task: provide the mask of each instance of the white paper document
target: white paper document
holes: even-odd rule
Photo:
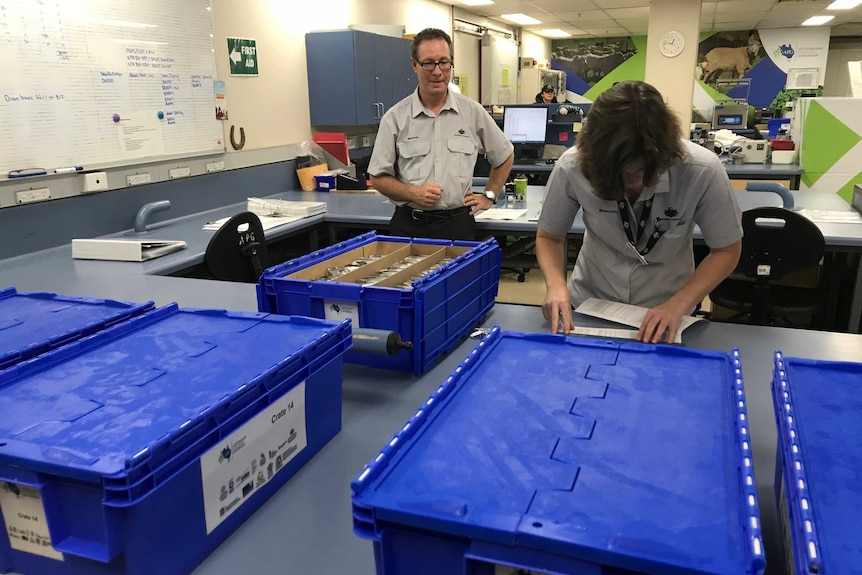
[[[269,229],[273,228],[302,219],[305,216],[282,216],[278,217],[270,216],[258,216],[265,231]],[[226,217],[215,221],[206,223],[202,229],[211,231],[215,231],[221,228],[231,217]]]
[[[610,328],[596,328],[576,326],[570,335],[580,336],[579,335],[618,339],[627,339],[636,340],[638,331],[634,330]]]
[[[122,239],[72,239],[72,258],[80,259],[142,262],[184,249],[188,245],[183,241],[175,241],[151,239],[144,240]]]
[[[639,328],[649,308],[593,298],[589,298],[574,311],[582,314],[634,327]],[[674,343],[681,343],[681,335],[684,330],[704,319],[690,316],[682,316],[674,341]]]
[[[824,210],[800,209],[799,213],[815,223],[862,223],[862,214],[852,210]]]
[[[526,215],[527,211],[526,209],[516,209],[492,208],[487,210],[480,212],[475,215],[475,219],[490,220],[514,220]]]

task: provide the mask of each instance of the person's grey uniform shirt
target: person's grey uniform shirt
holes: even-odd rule
[[[386,112],[381,120],[368,169],[369,174],[376,176],[387,174],[412,185],[435,183],[441,184],[443,192],[434,210],[451,209],[464,206],[464,196],[472,187],[473,170],[479,153],[485,153],[492,166],[501,165],[513,151],[513,147],[487,111],[477,102],[465,96],[449,91],[446,102],[438,115],[434,114],[421,103],[417,89]],[[421,208],[417,204],[409,203],[410,207]]]
[[[578,211],[582,209],[586,232],[569,284],[572,305],[576,307],[591,297],[650,307],[664,303],[690,279],[694,270],[692,239],[695,224],[699,226],[706,244],[711,248],[723,248],[742,238],[741,212],[724,167],[714,153],[688,141],[684,141],[685,156],[662,175],[655,186],[645,188],[633,206],[627,206],[630,221],[636,227],[646,199],[655,198],[638,247],[643,250],[649,236],[657,228],[667,230],[644,258],[648,263],[644,265],[628,245],[629,241],[622,224],[617,202],[599,199],[581,171],[575,148],[571,148],[560,157],[549,179],[538,226],[550,234],[564,234],[568,232]]]

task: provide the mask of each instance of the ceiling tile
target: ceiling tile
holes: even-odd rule
[[[627,18],[628,19],[644,17],[648,19],[649,13],[649,7],[641,7],[639,8],[611,9],[606,9],[605,12],[611,17],[618,20]]]
[[[617,19],[616,21],[618,25],[629,29],[634,26],[641,27],[648,27],[648,19]]]
[[[610,19],[604,10],[589,10],[587,11],[561,11],[556,14],[565,20],[570,21],[605,21]]]
[[[530,4],[542,9],[555,12],[578,10],[594,10],[598,9],[597,3],[592,0],[530,0]]]
[[[716,13],[746,12],[763,11],[769,10],[774,4],[774,0],[732,0],[715,3],[715,9]]]
[[[547,28],[549,26],[543,26],[546,24],[564,22],[565,20],[557,15],[553,13],[544,11],[533,11],[531,12],[525,12],[526,15],[536,19],[542,23],[543,27]]]
[[[596,3],[600,8],[605,9],[640,7],[649,7],[650,3],[650,0],[597,0]]]
[[[629,32],[625,28],[617,27],[612,27],[610,28],[584,28],[584,31],[595,37],[607,37],[628,36]]]
[[[738,21],[747,22],[760,22],[768,13],[760,11],[761,12],[736,12],[728,14],[726,13],[716,13],[714,16],[714,22],[719,23]]]

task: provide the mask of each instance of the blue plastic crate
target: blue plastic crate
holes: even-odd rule
[[[275,492],[341,429],[342,354],[350,345],[350,324],[306,318],[210,310],[179,310],[174,303],[0,372],[0,525],[7,525],[0,537],[0,572],[12,571],[26,575],[186,575]]]
[[[787,358],[775,352],[772,389],[778,432],[777,472],[775,481],[784,541],[787,572],[797,575],[862,574],[862,457],[862,364]]]
[[[381,236],[371,232],[268,269],[262,275],[257,289],[259,310],[264,312],[334,319],[351,316],[357,327],[395,331],[414,346],[413,351],[401,351],[393,356],[348,352],[345,357],[346,362],[399,371],[411,371],[417,376],[434,366],[438,358],[454,349],[487,314],[494,305],[499,283],[501,251],[495,240],[491,239],[480,243]],[[407,289],[285,277],[361,248],[371,249],[376,242],[410,245],[464,248],[469,250],[415,282],[412,289]]]
[[[355,533],[373,541],[378,575],[492,575],[494,564],[556,574],[631,575],[760,574],[765,567],[743,385],[738,350],[731,355],[675,347],[603,341],[554,335],[502,332],[495,327],[352,482]]]
[[[18,293],[15,288],[0,289],[0,369],[31,358],[93,333],[141,314],[154,308],[154,302],[138,303],[58,295],[51,293]]]

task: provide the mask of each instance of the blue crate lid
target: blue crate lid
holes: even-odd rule
[[[252,402],[264,401],[261,408],[288,391],[282,384],[295,376],[305,378],[350,346],[350,323],[255,313],[179,309],[173,304],[128,321],[31,360],[0,372],[0,464],[90,481],[104,482],[108,477],[119,491],[136,483],[197,442],[201,453],[206,447],[202,441],[218,442],[219,432],[230,432],[221,425]]]
[[[554,555],[650,574],[759,574],[765,568],[740,364],[737,351],[732,355],[673,347],[591,340],[556,335],[503,332],[495,328],[352,482],[355,531],[372,537],[380,522]]]
[[[155,308],[153,302],[135,303],[102,299],[66,296],[49,293],[18,293],[15,288],[0,289],[0,369],[35,356]]]
[[[787,503],[793,506],[791,532],[796,574],[862,574],[862,490],[862,363],[818,361],[785,357],[776,351],[773,383],[773,393],[784,472]]]

